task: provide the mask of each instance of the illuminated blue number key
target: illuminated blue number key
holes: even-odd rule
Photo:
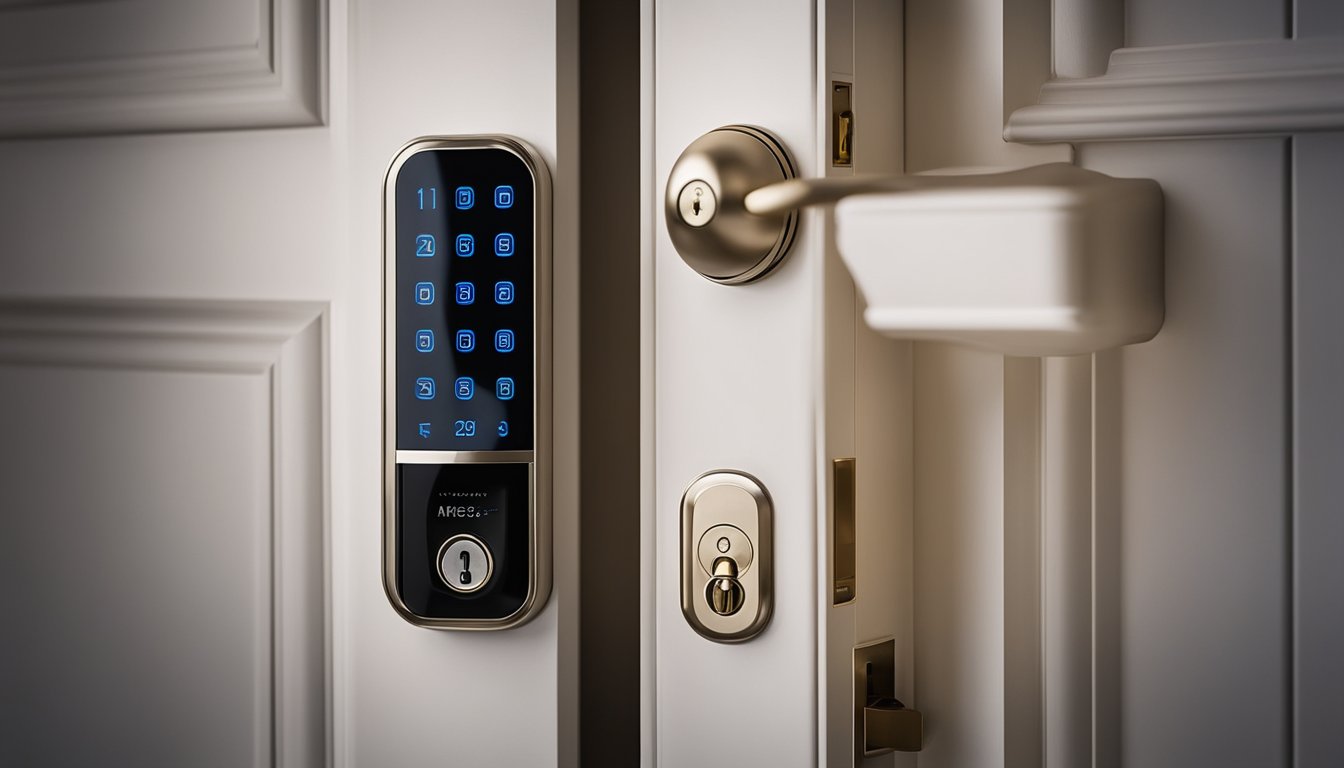
[[[469,305],[473,303],[475,294],[474,285],[470,282],[458,282],[455,287],[456,293],[456,303],[460,305]]]
[[[434,304],[434,285],[430,282],[418,282],[415,286],[415,304],[425,306]]]
[[[455,198],[457,208],[464,210],[472,208],[474,204],[474,191],[472,187],[466,186],[461,186],[456,189]]]
[[[504,305],[512,304],[514,300],[515,291],[513,283],[509,281],[502,281],[495,284],[495,300],[497,304]]]
[[[508,233],[501,233],[495,236],[494,244],[495,256],[508,257],[514,255],[514,239],[512,234]]]
[[[474,381],[469,377],[461,377],[455,380],[455,394],[458,400],[470,400],[474,395]]]
[[[415,337],[415,347],[417,351],[423,353],[432,352],[435,346],[435,339],[433,330],[423,329],[417,331]]]
[[[456,241],[456,252],[458,256],[465,257],[469,257],[474,255],[474,237],[469,234],[462,234],[457,236]]]
[[[429,377],[416,378],[415,387],[415,395],[417,399],[426,400],[431,400],[435,398],[436,390],[434,379]]]
[[[435,256],[436,252],[436,242],[434,236],[430,234],[420,234],[416,236],[416,256],[419,258],[427,258]]]
[[[514,396],[514,380],[510,377],[503,377],[496,380],[496,395],[499,400],[511,400]]]
[[[432,424],[429,422],[422,422],[418,424],[418,433],[421,438],[429,438],[431,434],[431,430]]]
[[[470,330],[459,330],[456,334],[456,349],[461,352],[470,352],[474,350],[475,344],[474,332]]]
[[[495,207],[502,209],[512,208],[514,197],[513,187],[507,185],[502,185],[495,188],[494,193]]]
[[[507,420],[503,421],[500,421],[497,427],[497,432],[500,437],[508,436],[509,432],[509,426]]]
[[[515,342],[514,335],[511,330],[503,329],[495,332],[495,349],[499,352],[507,353],[514,351]]]

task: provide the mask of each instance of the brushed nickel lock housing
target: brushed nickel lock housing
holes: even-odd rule
[[[764,487],[752,476],[732,470],[715,470],[695,478],[682,498],[682,610],[688,622],[700,635],[717,642],[740,642],[755,636],[769,623],[772,607],[771,521],[772,503]]]
[[[764,215],[748,211],[744,201],[748,193],[765,186],[796,178],[795,165],[781,142],[768,132],[751,126],[731,125],[715,129],[692,141],[675,163],[668,178],[665,200],[665,218],[670,238],[684,262],[708,280],[723,284],[744,284],[764,277],[784,259],[794,241],[799,217],[793,208]]]

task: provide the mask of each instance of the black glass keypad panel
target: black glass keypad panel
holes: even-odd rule
[[[395,255],[396,447],[402,450],[531,450],[534,443],[534,322],[535,194],[532,174],[522,159],[508,151],[494,148],[424,150],[408,157],[396,177]]]
[[[516,613],[524,604],[528,594],[530,517],[529,464],[461,464],[404,464],[397,467],[398,500],[397,587],[403,603],[414,613],[425,618],[504,619]],[[477,592],[462,594],[448,589],[439,573],[437,557],[443,542],[460,533],[473,534],[489,548],[494,566],[489,582]]]

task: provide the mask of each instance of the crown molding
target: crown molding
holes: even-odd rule
[[[1039,102],[1012,113],[1003,132],[1007,141],[1028,143],[1118,141],[1249,135],[1270,135],[1344,129],[1344,38],[1326,37],[1310,39],[1282,39],[1123,49],[1113,52],[1106,74],[1092,78],[1051,80],[1041,88]]]

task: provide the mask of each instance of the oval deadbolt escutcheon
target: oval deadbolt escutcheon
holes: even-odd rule
[[[693,629],[709,640],[728,643],[745,641],[765,630],[772,614],[772,501],[762,484],[753,476],[734,470],[714,470],[695,478],[682,496],[681,542],[682,612]]]

